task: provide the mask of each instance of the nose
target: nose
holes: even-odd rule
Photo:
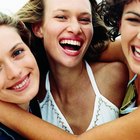
[[[77,19],[72,19],[72,21],[71,19],[67,28],[68,31],[75,34],[76,35],[81,33],[82,32],[80,23],[79,23]]]
[[[5,67],[5,70],[8,80],[12,80],[18,77],[20,77],[21,73],[21,67],[13,62],[12,63],[11,61],[7,63]]]

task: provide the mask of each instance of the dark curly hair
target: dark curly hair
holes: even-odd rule
[[[96,1],[94,0],[89,0],[91,4],[92,14],[92,20],[93,28],[94,32],[93,37],[86,53],[84,57],[84,59],[90,62],[90,61],[94,62],[92,61],[97,61],[101,54],[107,47],[109,42],[108,43],[109,39],[107,33],[108,31],[103,21],[99,15],[97,11],[97,6],[98,6]]]
[[[97,8],[97,12],[98,12],[100,16],[103,20],[106,26],[110,27],[110,29],[108,33],[109,37],[112,41],[114,41],[116,37],[120,35],[119,30],[120,23],[122,16],[123,10],[125,5],[130,3],[131,2],[133,1],[131,0],[102,0],[101,4],[100,2]]]

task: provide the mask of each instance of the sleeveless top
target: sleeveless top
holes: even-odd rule
[[[94,76],[90,67],[88,63],[86,61],[86,67],[88,75],[92,85],[93,89],[94,90],[96,95],[95,100],[95,104],[93,101],[94,108],[92,118],[90,123],[87,129],[88,130],[96,126],[113,120],[117,118],[118,118],[119,114],[119,109],[115,105],[102,95],[101,94],[97,86]],[[51,123],[59,127],[68,132],[73,134],[73,132],[68,123],[65,117],[60,110],[55,102],[50,90],[49,73],[48,71],[46,78],[46,87],[47,93],[44,99],[40,104],[41,111],[42,115],[42,119]]]
[[[137,108],[136,105],[136,100],[137,96],[136,98],[137,93],[136,88],[134,83],[136,78],[137,78],[137,74],[135,74],[133,78],[129,81],[127,88],[126,94],[124,100],[120,109],[120,116],[126,115],[127,114],[131,112]]]

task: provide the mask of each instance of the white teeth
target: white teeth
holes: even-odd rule
[[[135,55],[136,57],[140,57],[140,54],[135,51]]]
[[[139,53],[140,53],[140,48],[135,48],[135,51]]]
[[[15,89],[19,89],[23,87],[26,83],[27,81],[27,80],[26,78],[23,82],[13,88]]]
[[[64,44],[74,45],[79,46],[82,44],[78,41],[72,40],[63,40],[59,43]]]

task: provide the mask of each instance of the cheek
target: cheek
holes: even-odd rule
[[[47,24],[46,27],[44,24],[43,32],[44,30],[43,35],[43,39],[45,47],[48,43],[49,46],[51,46],[51,43],[54,42],[56,37],[58,33],[58,29],[60,29],[55,27],[56,26],[52,27],[54,26],[52,25],[48,27],[47,28]]]
[[[0,73],[0,80],[1,78],[0,83],[0,92],[1,92],[1,91],[4,87],[5,84],[4,83],[5,81],[3,80],[7,78],[3,75],[5,74]],[[1,93],[0,93],[0,94],[1,94]]]
[[[0,100],[4,101],[9,102],[9,98],[12,99],[10,97],[12,96],[7,92],[5,88],[7,84],[4,82],[5,77],[2,77],[0,73],[0,78],[4,79],[0,81]],[[9,95],[10,95],[10,96],[9,97]]]
[[[64,30],[65,29],[61,26],[60,26],[57,24],[53,25],[55,24],[51,23],[53,24],[49,23],[52,24],[48,27],[44,25],[44,36],[43,43],[46,50],[48,52],[53,49],[54,49],[54,47],[58,45],[58,42],[59,38],[62,34]]]
[[[90,30],[90,34],[89,32],[90,36],[90,39],[92,39],[94,34],[94,31],[92,27]]]
[[[122,42],[121,43],[123,52],[125,55],[127,51],[129,46],[129,39],[127,34],[121,34],[121,40]]]
[[[89,42],[91,41],[94,33],[94,31],[92,27],[87,28],[83,29],[84,33],[85,33],[85,35]]]
[[[53,36],[59,33],[61,30],[62,29],[61,24],[57,23],[56,23],[52,21],[53,22],[50,22],[44,23],[43,27],[44,35],[47,37]]]
[[[25,61],[22,61],[21,65],[24,67],[31,68],[29,69],[34,69],[38,70],[37,62],[36,61],[32,54],[28,54],[26,55],[27,57],[23,60]]]
[[[34,81],[38,81],[39,82],[40,75],[38,66],[35,60],[33,59],[32,59],[28,60],[27,64],[28,62],[26,69],[27,67],[27,71],[31,72],[33,77]],[[38,82],[38,84],[39,84],[39,83]]]
[[[124,55],[127,59],[128,50],[128,47],[122,44],[122,50],[124,54]]]
[[[30,67],[38,73],[39,73],[39,71],[37,63],[35,59],[30,59],[29,66],[30,64]]]
[[[138,31],[138,28],[136,26],[129,24],[128,23],[124,21],[124,23],[123,21],[120,28],[120,32],[122,37],[122,41],[127,43],[133,39],[134,39],[134,38],[136,35]]]

